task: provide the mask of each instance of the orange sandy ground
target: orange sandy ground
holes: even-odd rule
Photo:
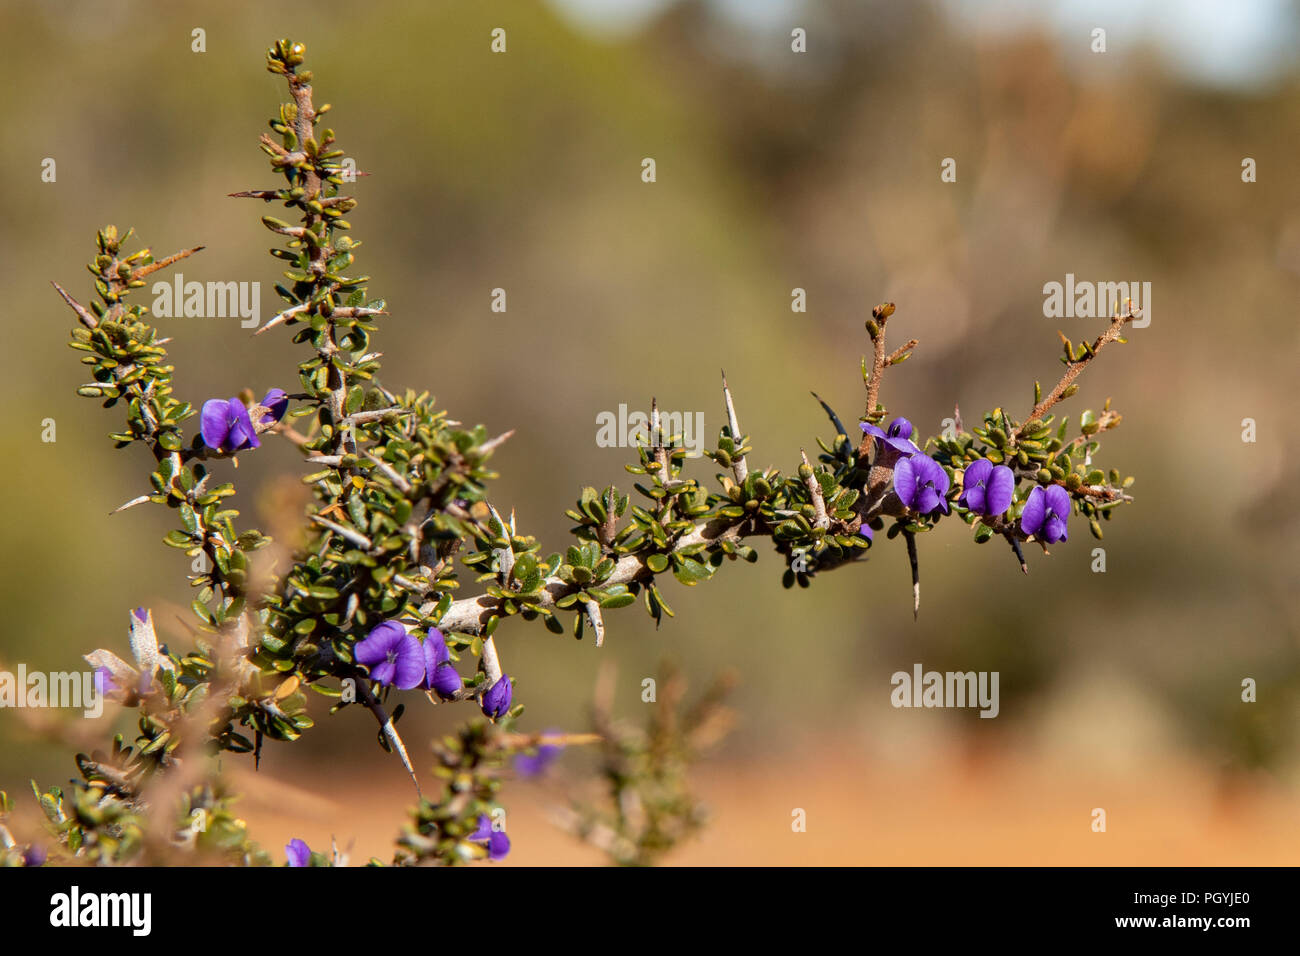
[[[1294,865],[1300,861],[1300,821],[1293,793],[1265,778],[1226,784],[1190,766],[1145,766],[1138,772],[1100,774],[995,754],[895,765],[846,762],[842,752],[784,758],[778,767],[718,763],[696,772],[696,791],[712,809],[713,822],[702,835],[664,860],[674,865]],[[246,793],[240,807],[254,837],[282,860],[281,846],[297,835],[317,849],[327,848],[332,834],[356,865],[375,855],[386,861],[413,793],[399,766],[392,771],[336,785],[328,798],[313,795],[311,780],[284,781],[268,771],[236,773],[232,782]],[[579,844],[550,823],[545,808],[558,802],[557,792],[525,783],[510,783],[503,792],[513,849],[505,865],[590,865],[605,862],[601,853]],[[1107,833],[1091,831],[1092,807],[1107,809]],[[807,833],[791,832],[793,808],[807,810]]]

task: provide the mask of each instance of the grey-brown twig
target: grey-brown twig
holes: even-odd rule
[[[802,465],[807,468],[808,474],[804,481],[810,495],[814,510],[814,527],[825,530],[830,527],[829,517],[826,510],[823,492],[805,452],[802,448],[800,454],[801,454]]]
[[[874,421],[877,415],[880,385],[884,369],[906,360],[918,343],[914,338],[892,353],[886,353],[886,322],[895,312],[894,303],[883,303],[872,309],[872,318],[867,320],[866,327],[873,344],[873,353],[871,370],[866,384],[867,394],[865,419]],[[864,461],[869,457],[874,437],[864,433],[858,448],[859,459]]]

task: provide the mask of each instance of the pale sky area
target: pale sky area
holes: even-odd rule
[[[1295,69],[1300,41],[1300,9],[1293,0],[938,0],[960,30],[996,35],[1028,30],[1048,32],[1064,43],[1082,43],[1083,51],[1094,26],[1106,28],[1109,51],[1121,55],[1151,47],[1161,52],[1170,67],[1194,81],[1216,86],[1248,87],[1266,84]],[[586,29],[617,34],[633,30],[677,0],[549,0],[569,18]],[[719,15],[755,31],[781,31],[799,25],[799,16],[815,12],[816,0],[708,0]]]

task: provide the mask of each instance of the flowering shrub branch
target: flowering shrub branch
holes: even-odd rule
[[[751,539],[768,538],[785,563],[783,584],[807,587],[815,575],[855,561],[882,531],[905,538],[919,608],[918,538],[954,512],[972,528],[977,543],[1001,535],[1024,563],[1021,544],[1063,542],[1076,512],[1097,536],[1133,481],[1092,467],[1101,434],[1121,421],[1107,404],[1100,416],[1083,412],[1077,437],[1049,411],[1077,390],[1076,378],[1134,315],[1117,316],[1093,344],[1065,342],[1065,375],[1021,422],[997,408],[969,431],[962,424],[918,446],[910,420],[889,416],[880,396],[883,373],[911,356],[916,339],[889,352],[884,341],[894,304],[878,305],[866,322],[873,358],[861,364],[868,398],[857,441],[819,397],[836,433],[813,462],[802,449],[795,473],[753,469],[725,373],[722,385],[726,422],[709,457],[723,470],[713,491],[686,474],[682,436],[664,434],[657,408],[630,471],[637,500],[617,488],[585,488],[569,511],[575,543],[548,555],[488,498],[490,455],[508,439],[450,420],[427,393],[386,387],[370,340],[387,307],[367,294],[368,276],[354,274],[349,165],[315,102],[303,46],[283,39],[268,52],[268,70],[284,78],[290,95],[260,143],[285,185],[231,194],[281,205],[296,222],[264,215],[287,279],[275,287],[286,307],[254,334],[282,328],[304,351],[295,392],[277,387],[204,402],[191,443],[183,435],[196,406],[175,397],[165,343],[130,296],[150,274],[197,252],[201,246],[155,262],[147,249],[127,255],[113,226],[100,231],[92,271],[99,300],[87,308],[55,285],[80,322],[71,337],[94,379],[77,391],[126,409],[126,425],[110,436],[120,448],[141,442],[153,454],[152,491],[127,503],[165,505],[178,520],[164,540],[207,568],[194,575],[195,648],[182,655],[158,644],[148,610],[131,612],[132,665],[106,649],[87,654],[114,700],[139,711],[139,735],[130,747],[119,736],[110,755],[78,756],[82,780],[37,795],[65,853],[103,863],[125,863],[142,852],[143,813],[153,805],[182,807],[165,845],[187,846],[188,816],[197,806],[225,828],[213,846],[239,863],[268,862],[230,815],[226,793],[211,775],[190,786],[204,753],[261,753],[266,740],[293,741],[314,724],[305,704],[309,689],[333,700],[332,714],[357,703],[378,721],[380,745],[398,754],[420,797],[410,827],[398,840],[395,863],[456,863],[505,855],[510,843],[493,823],[502,770],[508,757],[550,745],[515,729],[523,709],[494,638],[501,622],[515,617],[605,644],[605,613],[639,601],[658,624],[673,614],[662,589],[669,574],[687,587],[708,580],[727,562],[758,560]],[[574,809],[565,824],[587,839],[595,833],[619,862],[648,862],[699,824],[698,807],[686,796],[683,767],[716,722],[719,696],[688,720],[671,717],[681,693],[673,689],[645,735],[621,729],[597,706],[597,739],[615,813]],[[258,448],[268,433],[290,442],[302,453],[312,494],[307,544],[264,594],[251,586],[250,557],[270,540],[257,529],[239,530],[225,501],[236,489],[213,473]],[[413,691],[432,704],[475,702],[482,713],[435,747],[437,787],[426,796],[396,726]],[[331,862],[298,841],[287,849],[292,865]],[[458,597],[464,571],[474,574],[480,593]],[[636,821],[619,814],[637,800],[648,815]],[[169,792],[150,788],[168,777],[186,784]]]
[[[723,704],[737,678],[724,672],[692,707],[684,707],[686,681],[675,667],[665,663],[658,681],[659,697],[644,730],[613,719],[613,667],[605,667],[601,673],[593,710],[593,724],[598,734],[601,778],[607,791],[602,804],[576,799],[554,815],[558,824],[583,841],[600,849],[620,865],[651,865],[707,823],[706,808],[691,795],[687,779],[688,765],[727,733],[735,715]]]

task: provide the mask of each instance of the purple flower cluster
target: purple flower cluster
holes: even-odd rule
[[[479,815],[477,829],[466,839],[484,846],[488,851],[488,858],[493,861],[498,861],[507,856],[511,848],[510,840],[504,832],[494,830],[489,817],[485,815]],[[302,868],[310,866],[312,851],[304,841],[295,837],[285,847],[287,866],[291,868]],[[26,864],[38,866],[44,863],[45,855],[43,850],[39,850],[39,856],[33,852],[33,861]]]
[[[213,399],[204,403],[201,413],[201,435],[205,445],[215,450],[232,454],[246,447],[252,449],[260,447],[260,441],[250,417],[249,410],[239,398],[233,396],[230,400]],[[284,390],[272,387],[259,404],[269,410],[261,417],[260,424],[273,424],[282,418],[288,406],[288,397]]]
[[[947,496],[951,480],[943,466],[922,452],[911,440],[913,425],[900,416],[891,421],[886,429],[867,422],[860,423],[863,432],[873,436],[881,447],[876,464],[893,465],[893,490],[905,507],[920,515],[950,512]],[[974,514],[990,517],[1004,515],[1012,507],[1016,477],[1010,468],[982,458],[967,466],[963,475],[963,488],[957,503]],[[1024,534],[1038,537],[1049,544],[1067,540],[1071,497],[1061,485],[1032,488],[1021,513],[1020,526]],[[873,531],[864,524],[859,532],[871,540]]]
[[[989,516],[1003,515],[1012,506],[1015,478],[1010,468],[982,459],[966,467],[963,480],[964,488],[958,502],[974,513]],[[1021,511],[1020,528],[1024,534],[1038,537],[1049,544],[1068,539],[1068,519],[1072,504],[1070,496],[1064,487],[1054,484],[1046,487],[1036,486],[1030,492]]]
[[[889,450],[887,457],[892,459],[905,454],[893,467],[894,491],[906,507],[922,515],[928,515],[938,511],[949,514],[949,505],[946,498],[950,480],[944,468],[924,453],[910,439],[914,429],[907,419],[899,417],[891,421],[885,430],[868,422],[861,423],[862,432],[873,436],[877,442]],[[859,531],[871,539],[871,531]]]
[[[444,698],[451,697],[461,689],[461,679],[452,665],[444,636],[437,628],[430,628],[423,644],[397,621],[388,621],[375,626],[355,648],[356,661],[367,666],[371,679],[384,686],[392,685],[404,690],[420,687],[434,691]]]
[[[452,664],[444,635],[436,628],[430,628],[423,643],[397,621],[386,621],[371,629],[364,640],[357,643],[354,651],[356,660],[367,667],[370,678],[383,686],[393,686],[405,690],[420,688],[433,691],[444,699],[452,697],[462,689],[462,680]],[[480,705],[485,715],[496,720],[509,711],[512,700],[512,685],[508,675],[502,675],[481,697]]]

